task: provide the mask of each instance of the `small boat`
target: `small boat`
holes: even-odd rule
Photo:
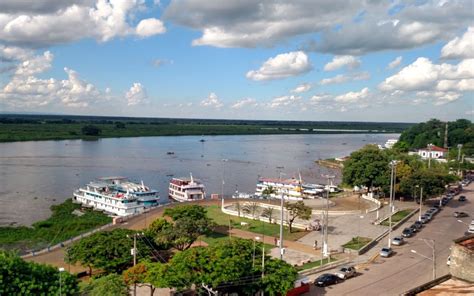
[[[173,155],[176,154],[172,151],[169,151],[168,150],[167,155]]]

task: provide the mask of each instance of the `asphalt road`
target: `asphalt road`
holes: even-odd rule
[[[460,222],[452,215],[456,211],[462,211],[468,213],[470,217],[459,219],[468,224],[474,217],[474,183],[472,183],[459,194],[468,197],[466,202],[457,201],[459,195],[455,196],[430,222],[411,238],[407,238],[405,244],[401,246],[392,246],[395,252],[390,258],[379,258],[359,271],[359,275],[336,285],[323,288],[312,286],[309,295],[398,295],[412,288],[432,280],[433,272],[432,249],[426,245],[422,238],[435,240],[436,274],[437,278],[450,272],[446,263],[453,240],[463,236],[469,226]],[[404,227],[410,225],[418,219],[418,213],[407,222],[394,233],[399,236]],[[384,238],[373,250],[377,252],[387,244],[388,239]],[[312,280],[321,274],[317,274],[309,278]],[[424,258],[418,254],[421,254],[431,259]],[[430,206],[424,206],[423,212]],[[410,251],[415,249],[417,254]],[[329,273],[336,271],[330,269]]]

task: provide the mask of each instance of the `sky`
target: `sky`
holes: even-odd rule
[[[235,0],[218,1],[202,0],[161,1],[153,0],[0,0],[0,112],[119,116],[275,120],[420,122],[433,118],[449,120],[474,118],[474,1],[368,0],[303,0],[297,1]]]

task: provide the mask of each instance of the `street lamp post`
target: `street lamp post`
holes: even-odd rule
[[[391,173],[390,192],[390,197],[389,208],[390,206],[389,213],[389,225],[388,244],[389,249],[391,246],[391,241],[392,223],[393,205],[394,187],[396,172],[395,173],[397,161],[393,159],[390,163],[391,169]]]
[[[422,205],[423,191],[423,187],[421,187],[418,185],[416,185],[417,188],[420,187],[420,199],[419,214],[419,221],[421,221],[422,211]]]
[[[429,155],[428,164],[428,168],[432,167],[431,166],[431,164],[432,152],[431,152],[434,145],[431,142],[429,145],[428,143]]]
[[[284,210],[284,191],[285,190],[281,189],[281,193],[280,210],[280,239],[279,243],[280,255],[280,260],[283,260],[283,228]],[[279,176],[280,178],[280,183],[282,174],[284,175],[284,173],[280,172]]]
[[[62,267],[61,267],[58,269],[59,273],[59,295],[61,296],[62,294],[62,282],[61,273],[65,271],[66,270]]]
[[[433,265],[433,276],[432,274],[433,280],[436,279],[436,264],[435,245],[435,241],[431,239],[420,238],[424,243],[432,249],[432,258],[426,256],[419,253],[415,250],[412,249],[411,252],[420,256],[424,258],[432,261]],[[430,241],[431,243],[430,245],[427,241]]]
[[[326,178],[327,178],[326,207],[324,229],[325,227],[324,236],[324,240],[322,248],[323,250],[323,255],[327,256],[329,255],[328,236],[328,226],[329,220],[328,216],[329,208],[329,198],[330,186],[332,182],[332,180],[336,177],[333,175],[321,175]]]

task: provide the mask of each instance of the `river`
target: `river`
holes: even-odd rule
[[[190,136],[121,138],[101,139],[93,141],[73,140],[0,143],[0,225],[29,225],[50,215],[49,207],[71,197],[73,190],[98,177],[107,176],[125,176],[137,181],[143,180],[146,185],[159,190],[162,200],[166,202],[168,183],[171,177],[187,176],[191,173],[204,182],[207,188],[208,196],[212,193],[221,193],[223,179],[225,195],[230,195],[237,190],[243,192],[254,192],[258,176],[277,177],[281,170],[286,178],[297,177],[299,171],[304,181],[323,183],[322,174],[331,173],[340,181],[340,172],[315,165],[314,160],[344,156],[370,143],[384,144],[389,138],[398,138],[399,134],[347,134],[315,135],[303,134],[301,135],[249,135],[227,136],[205,136],[205,142],[200,141],[201,137]],[[171,156],[166,152],[175,152]]]

